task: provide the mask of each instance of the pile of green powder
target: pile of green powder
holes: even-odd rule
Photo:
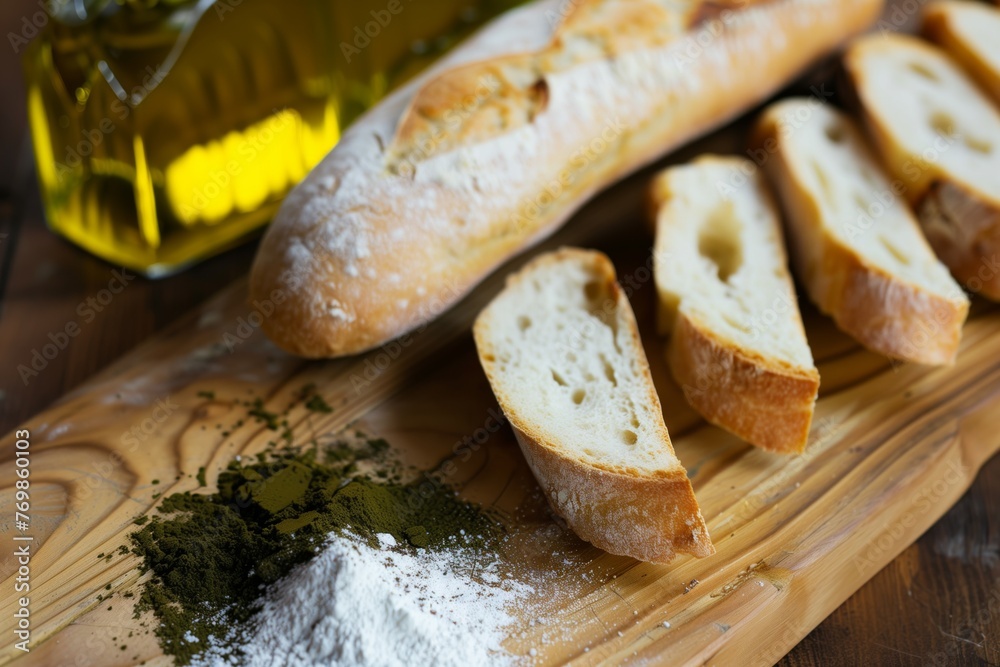
[[[174,656],[177,664],[186,664],[212,644],[221,641],[237,645],[241,639],[233,629],[243,627],[255,615],[264,589],[321,550],[330,533],[346,533],[379,546],[378,534],[391,534],[401,549],[440,549],[458,545],[475,548],[487,547],[499,534],[502,528],[475,505],[460,500],[452,489],[426,476],[404,484],[386,461],[388,444],[377,439],[356,445],[341,443],[331,447],[312,446],[300,451],[271,450],[250,462],[233,462],[218,478],[218,491],[212,494],[180,493],[165,498],[156,514],[131,536],[133,552],[143,560],[143,570],[154,574],[143,586],[135,616],[151,611],[160,623],[155,631],[165,652]],[[375,473],[361,474],[360,463]]]

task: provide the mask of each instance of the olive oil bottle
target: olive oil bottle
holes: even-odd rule
[[[484,21],[517,4],[519,0],[78,0],[53,4],[53,19],[27,50],[24,63],[28,85],[28,110],[41,190],[49,225],[59,234],[108,261],[154,277],[164,275],[232,246],[268,222],[284,195],[335,145],[343,129],[385,94],[417,72]]]

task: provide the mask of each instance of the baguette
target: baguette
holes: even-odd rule
[[[756,129],[753,141],[758,153],[768,155],[764,167],[783,204],[794,267],[813,301],[842,329],[870,349],[896,359],[930,365],[951,364],[955,357],[970,302],[935,256],[906,205],[879,166],[856,124],[842,113],[812,100],[792,99],[775,104],[765,111]]]
[[[922,40],[900,35],[858,40],[845,55],[845,67],[854,87],[865,121],[888,169],[914,207],[928,241],[953,274],[969,290],[1000,301],[1000,116],[1000,112],[947,54]]]
[[[1000,9],[977,2],[950,0],[946,2],[935,2],[926,9],[923,21],[923,33],[951,55],[980,85],[990,95],[996,103],[1000,103],[1000,42],[997,38],[1000,33]]]
[[[667,355],[672,372],[690,404],[709,421],[763,449],[783,453],[800,453],[805,449],[819,386],[819,376],[808,344],[787,264],[778,213],[763,178],[746,159],[708,156],[688,165],[668,169],[654,180],[652,191],[656,220],[654,271],[658,293],[661,331],[672,334]],[[748,182],[738,187],[729,186],[743,177]]]
[[[348,129],[338,145],[287,198],[262,242],[251,273],[250,298],[276,304],[262,326],[276,345],[304,357],[330,357],[365,351],[412,330],[450,307],[502,262],[551,233],[592,194],[672,148],[719,125],[769,95],[818,58],[875,20],[883,0],[581,0],[571,3],[546,0],[509,13],[487,27],[439,67],[387,98]],[[556,28],[552,17],[567,14]]]
[[[611,553],[653,562],[670,562],[678,552],[702,557],[715,553],[685,470],[673,450],[630,305],[618,286],[611,262],[599,252],[565,249],[539,257],[508,279],[506,287],[477,318],[473,330],[479,357],[499,404],[511,423],[522,451],[552,508],[583,539]]]

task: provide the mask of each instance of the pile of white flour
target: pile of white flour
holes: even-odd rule
[[[262,610],[257,614],[242,656],[222,656],[210,650],[193,664],[208,667],[243,665],[250,667],[329,667],[401,667],[405,665],[437,665],[441,667],[466,667],[472,665],[508,665],[514,658],[500,647],[513,620],[506,609],[532,591],[528,586],[503,579],[497,574],[497,561],[481,561],[488,556],[465,549],[403,553],[392,550],[391,535],[378,549],[336,535],[314,559],[294,569],[288,576],[267,591]]]

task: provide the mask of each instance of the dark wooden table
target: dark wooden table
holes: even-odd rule
[[[25,385],[16,367],[30,362],[32,351],[48,342],[48,333],[62,330],[67,321],[78,319],[77,306],[106,286],[114,268],[57,238],[45,228],[37,193],[24,114],[23,86],[17,56],[7,43],[0,65],[0,90],[4,92],[0,118],[0,294],[0,431],[7,432],[248,270],[256,243],[235,249],[173,277],[156,282],[137,278],[98,315],[40,374]],[[1000,665],[1000,457],[986,465],[970,491],[932,528],[828,618],[780,663],[788,667],[803,665]],[[4,0],[0,9],[0,33],[20,32],[21,21],[39,8],[30,0]]]

